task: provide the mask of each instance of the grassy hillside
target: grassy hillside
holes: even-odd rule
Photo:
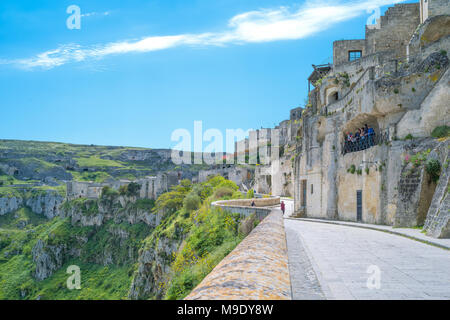
[[[12,185],[35,185],[39,183],[48,184],[50,178],[52,185],[61,184],[67,180],[103,182],[108,178],[133,180],[144,176],[153,175],[163,171],[182,171],[185,178],[192,178],[198,171],[208,167],[201,165],[186,165],[176,166],[170,159],[171,151],[162,149],[85,145],[78,145],[62,143],[10,140],[0,140],[0,189]]]
[[[238,229],[242,221],[241,217],[209,208],[210,202],[219,199],[237,198],[242,196],[235,184],[221,177],[215,177],[202,184],[192,184],[187,180],[161,196],[155,202],[144,199],[127,198],[128,203],[120,208],[120,193],[106,189],[101,199],[88,201],[80,199],[64,203],[65,210],[89,218],[102,213],[99,208],[107,207],[112,216],[105,218],[100,226],[84,226],[79,222],[72,221],[70,216],[48,220],[24,208],[0,217],[0,299],[125,299],[132,298],[147,299],[151,298],[178,299],[185,297],[245,236]],[[58,264],[50,276],[41,281],[36,280],[36,257],[48,256],[47,265]],[[78,265],[81,271],[81,290],[69,290],[65,284],[69,276],[66,272],[69,265]],[[136,214],[149,214],[161,217],[160,221],[153,226],[138,220],[129,223],[128,216]],[[142,263],[147,252],[157,253],[152,262],[155,267],[147,272]],[[138,280],[143,277],[151,280],[150,288],[144,288]],[[163,241],[174,250],[169,254],[160,248]],[[39,241],[44,245],[39,253],[36,248]],[[164,271],[166,262],[169,272]],[[132,296],[132,291],[140,293]],[[160,275],[157,270],[163,270]]]

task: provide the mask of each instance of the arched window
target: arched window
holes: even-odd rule
[[[332,91],[332,92],[328,94],[327,99],[327,105],[339,100],[339,95],[338,91]]]

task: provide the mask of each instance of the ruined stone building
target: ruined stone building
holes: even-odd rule
[[[302,119],[302,138],[299,142],[301,152],[296,155],[294,179],[295,211],[298,216],[354,221],[408,227],[425,225],[431,234],[429,226],[440,224],[433,236],[443,236],[449,229],[448,215],[449,201],[446,193],[448,182],[448,141],[439,141],[429,136],[436,127],[450,125],[449,63],[448,52],[450,45],[450,7],[448,1],[429,0],[418,3],[398,4],[388,9],[375,26],[366,26],[365,39],[336,41],[333,45],[333,64],[316,66],[308,80],[315,88],[309,92],[309,103]],[[363,144],[348,142],[348,135],[363,127],[372,128],[374,133]],[[438,185],[426,170],[426,163],[432,159],[438,160],[443,167]]]
[[[109,179],[102,183],[78,181],[68,181],[66,184],[66,196],[68,200],[80,198],[98,199],[101,195],[103,187],[107,186],[115,190],[119,190],[120,187],[130,184],[132,182],[139,184],[141,186],[140,190],[139,197],[145,199],[155,199],[163,193],[169,191],[172,186],[179,184],[180,178],[178,172],[167,172],[165,173],[160,173],[156,176],[151,176],[136,180],[137,181],[123,180],[119,180]]]

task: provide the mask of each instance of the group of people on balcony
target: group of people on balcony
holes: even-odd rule
[[[356,133],[347,132],[347,134],[344,149],[344,153],[346,153],[364,150],[371,147],[375,144],[375,137],[376,135],[374,129],[366,124],[365,126],[357,129]]]

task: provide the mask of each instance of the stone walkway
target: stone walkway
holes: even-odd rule
[[[450,239],[438,239],[428,236],[423,233],[421,229],[407,228],[395,228],[391,226],[361,223],[342,221],[326,220],[320,219],[316,219],[300,218],[299,220],[309,221],[314,222],[335,224],[370,229],[377,230],[403,236],[427,243],[436,246],[450,250]]]
[[[300,299],[450,299],[450,251],[393,234],[367,229],[357,228],[349,226],[298,220],[285,219],[285,224],[293,298]],[[288,214],[291,209],[291,202],[285,200],[287,206]]]

